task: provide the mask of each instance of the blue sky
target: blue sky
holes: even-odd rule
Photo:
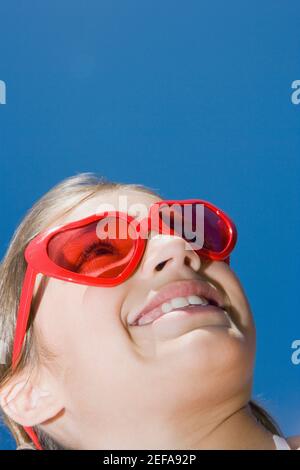
[[[300,106],[291,103],[292,82],[300,78],[300,4],[296,1],[263,0],[218,2],[193,0],[187,2],[172,0],[144,2],[135,0],[57,1],[9,0],[0,3],[0,79],[6,82],[7,103],[0,106],[0,161],[1,209],[0,252],[3,256],[13,232],[25,213],[40,196],[63,178],[84,171],[94,171],[113,180],[146,184],[170,199],[198,197],[212,201],[230,214],[238,227],[239,239],[231,264],[240,278],[250,301],[257,325],[258,341],[254,393],[278,420],[286,434],[300,434],[300,367],[291,363],[291,342],[300,338],[299,267],[299,244]],[[0,448],[13,448],[12,441],[4,430],[0,435]]]

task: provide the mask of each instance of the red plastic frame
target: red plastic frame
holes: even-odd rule
[[[146,241],[150,225],[152,230],[156,230],[160,233],[170,233],[170,229],[161,220],[161,226],[153,226],[153,221],[158,220],[157,213],[162,205],[171,205],[175,204],[186,205],[195,203],[202,204],[211,210],[221,218],[227,228],[228,243],[222,252],[213,252],[203,248],[197,251],[197,255],[216,260],[225,260],[229,265],[229,256],[235,246],[237,238],[237,231],[235,225],[228,215],[212,204],[206,201],[197,199],[187,200],[168,200],[156,202],[151,206],[147,217],[139,221],[126,213],[115,211],[109,211],[93,215],[80,220],[57,227],[49,229],[38,235],[29,243],[25,251],[25,258],[28,263],[23,283],[17,317],[13,349],[12,368],[16,368],[22,352],[30,311],[31,302],[37,274],[39,273],[59,279],[81,284],[112,287],[124,282],[134,272],[142,258],[146,245]],[[69,271],[55,264],[48,256],[47,249],[49,241],[57,234],[69,229],[81,227],[111,215],[126,220],[136,232],[133,255],[124,270],[114,278],[97,278]],[[43,450],[32,427],[23,427],[26,432],[32,440],[38,450]]]

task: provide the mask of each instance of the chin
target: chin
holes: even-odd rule
[[[212,381],[212,388],[224,387],[228,380],[243,383],[248,383],[253,374],[254,358],[254,348],[246,340],[244,336],[229,328],[213,327],[208,327],[204,329],[194,330],[184,335],[176,340],[169,352],[172,353],[172,360],[170,365],[170,354],[168,354],[168,359],[169,371],[182,381],[192,381],[193,387],[199,387],[203,386],[203,381]]]

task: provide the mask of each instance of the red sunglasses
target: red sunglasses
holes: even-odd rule
[[[33,238],[24,251],[27,267],[23,283],[16,323],[12,360],[12,368],[15,369],[21,356],[27,329],[33,292],[37,273],[51,277],[84,285],[113,287],[127,280],[137,268],[143,256],[149,232],[155,229],[159,234],[180,235],[199,256],[213,260],[226,261],[229,265],[229,256],[235,246],[237,238],[237,231],[234,223],[225,213],[211,203],[201,200],[194,199],[180,201],[172,200],[155,202],[149,209],[148,216],[139,221],[126,213],[115,211],[99,213],[65,225],[49,229]],[[38,450],[42,449],[36,434],[32,427],[23,427]],[[203,224],[196,224],[199,213],[201,213]],[[194,244],[194,238],[202,242]]]

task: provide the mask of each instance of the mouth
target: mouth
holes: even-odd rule
[[[155,296],[150,299],[142,309],[137,312],[130,313],[127,318],[128,326],[141,326],[149,324],[169,313],[178,310],[184,311],[191,314],[225,310],[224,301],[223,296],[220,291],[207,282],[194,279],[190,280],[178,281],[170,283],[161,288]]]

